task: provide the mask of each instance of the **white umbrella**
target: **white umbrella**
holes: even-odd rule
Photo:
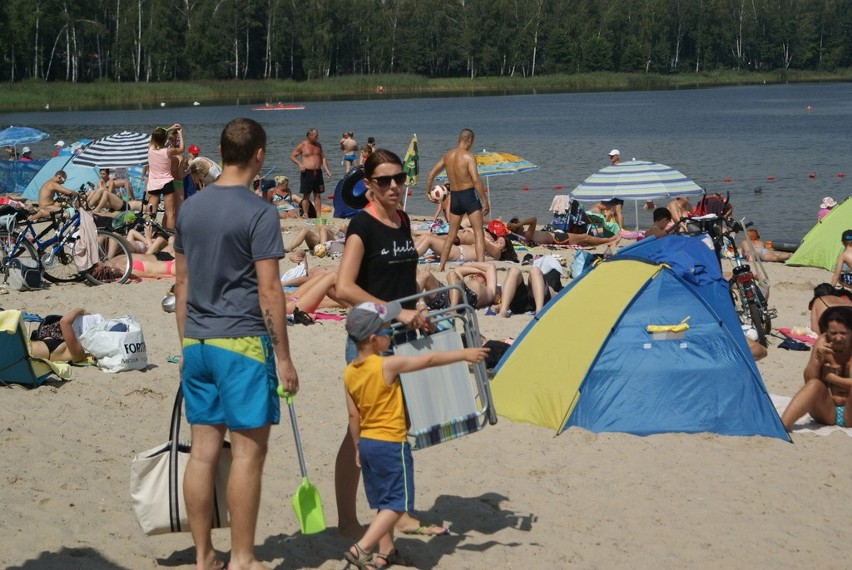
[[[150,134],[134,133],[123,131],[123,132],[107,136],[96,141],[71,160],[76,164],[101,168],[124,168],[148,163],[148,148],[150,140]]]

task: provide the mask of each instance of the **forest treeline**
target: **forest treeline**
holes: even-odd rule
[[[545,74],[605,71],[659,73],[705,72],[723,69],[754,71],[785,70],[831,70],[852,66],[852,0],[300,0],[18,0],[0,5],[0,80],[42,79],[50,81],[87,82],[102,79],[151,82],[211,79],[317,79],[333,76],[406,73],[432,77],[525,77]]]

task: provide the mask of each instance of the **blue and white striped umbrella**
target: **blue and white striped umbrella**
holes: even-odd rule
[[[593,174],[571,192],[573,198],[584,201],[619,199],[650,200],[664,198],[668,199],[679,196],[702,194],[704,190],[680,172],[664,164],[634,160],[605,167]]]
[[[96,141],[72,159],[75,164],[100,168],[122,168],[145,164],[148,160],[148,147],[150,140],[150,134],[134,133],[123,131],[123,132],[107,136]]]

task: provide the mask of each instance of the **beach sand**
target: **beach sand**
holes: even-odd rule
[[[504,419],[480,433],[415,453],[418,514],[424,521],[448,524],[453,534],[440,538],[398,537],[397,547],[420,568],[847,568],[850,541],[842,522],[852,486],[852,439],[842,432],[825,437],[794,433],[794,443],[759,437],[671,434],[642,437],[623,434],[596,434],[574,428],[556,438],[551,430]],[[100,569],[191,568],[194,554],[189,533],[144,537],[131,510],[128,488],[131,457],[166,441],[179,367],[166,359],[179,352],[173,316],[162,311],[159,305],[172,280],[164,279],[97,287],[75,284],[0,296],[0,306],[45,315],[81,306],[109,317],[131,313],[142,323],[148,350],[149,370],[109,375],[94,367],[73,368],[73,380],[32,389],[6,388],[0,394],[0,440],[5,457],[0,468],[0,567],[35,569]],[[289,500],[301,480],[286,409],[282,408],[282,424],[272,431],[257,534],[257,555],[271,568],[339,568],[348,540],[338,536],[333,481],[334,458],[347,424],[341,381],[344,340],[343,321],[322,321],[315,325],[287,327],[302,387],[295,401],[311,481],[320,489],[329,530],[319,535],[301,536]],[[779,312],[774,326],[805,326],[813,286],[830,278],[826,271],[768,264],[772,280],[771,303]],[[791,396],[798,389],[808,353],[781,350],[773,337],[768,357],[758,365],[769,392]],[[492,318],[478,312],[481,331],[490,338],[515,337],[531,317]],[[213,538],[221,552],[229,550],[228,530],[216,530]],[[373,517],[360,490],[358,502],[362,523]],[[573,252],[535,248],[534,253],[559,253],[570,260]]]

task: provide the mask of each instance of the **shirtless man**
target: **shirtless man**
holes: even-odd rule
[[[290,156],[290,160],[300,168],[300,192],[302,196],[301,204],[303,213],[303,217],[307,218],[311,201],[309,196],[313,193],[313,203],[317,217],[321,217],[322,197],[324,190],[323,170],[330,179],[331,174],[321,145],[318,141],[318,129],[312,128],[307,131],[306,138],[296,146]]]
[[[687,217],[692,214],[693,208],[687,197],[682,196],[676,198],[667,204],[667,208],[671,214],[672,221],[676,224],[680,222],[685,217]]]
[[[343,165],[345,170],[344,174],[348,172],[353,166],[358,156],[358,144],[354,137],[354,132],[344,132],[343,137],[340,142],[340,148],[343,152]]]
[[[33,220],[45,217],[52,212],[58,212],[61,208],[55,201],[55,194],[61,194],[67,196],[72,196],[77,194],[73,191],[65,188],[61,185],[66,181],[67,177],[65,171],[59,170],[56,174],[42,185],[39,191],[38,200],[38,210],[28,218]]]
[[[653,213],[653,224],[650,229],[646,230],[645,234],[646,238],[652,236],[657,238],[661,238],[669,235],[669,229],[672,223],[672,216],[670,211],[666,208],[661,207],[655,209]]]
[[[476,234],[474,244],[477,262],[484,262],[485,258],[483,216],[488,214],[489,208],[483,185],[478,174],[475,156],[470,151],[474,141],[474,132],[466,128],[461,130],[458,139],[458,146],[446,152],[429,173],[425,189],[427,196],[432,187],[435,178],[441,170],[446,169],[450,190],[449,229],[448,237],[442,249],[438,271],[443,271],[451,248],[459,230],[464,215],[468,216],[470,224]]]

